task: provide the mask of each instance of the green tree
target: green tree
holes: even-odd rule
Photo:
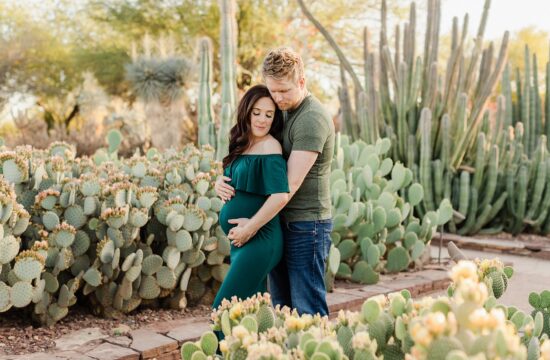
[[[130,63],[131,44],[140,42],[146,33],[152,36],[172,35],[181,53],[191,58],[197,50],[197,39],[205,35],[212,39],[214,54],[214,91],[219,92],[219,10],[217,0],[85,0],[74,2],[67,0],[46,0],[20,4],[13,2],[0,4],[0,49],[3,55],[0,61],[0,90],[6,96],[15,92],[31,93],[41,98],[56,98],[78,90],[84,72],[91,71],[109,94],[131,99],[130,85],[124,76],[124,66]],[[243,90],[251,83],[261,81],[259,66],[268,48],[285,45],[292,46],[303,53],[311,88],[319,90],[318,95],[327,98],[330,93],[324,94],[327,88],[336,88],[339,81],[338,63],[322,37],[302,15],[296,0],[237,0],[238,52],[238,87]],[[361,36],[363,24],[377,26],[380,0],[319,0],[311,4],[311,9],[335,35],[354,61],[359,62],[361,55],[356,41]],[[390,4],[390,14],[400,15],[400,0],[392,0]]]
[[[523,73],[525,66],[524,58],[525,56],[525,46],[528,45],[531,52],[536,55],[537,59],[539,74],[544,74],[549,57],[548,50],[549,33],[533,26],[529,26],[514,33],[510,42],[508,54],[508,60],[513,70],[514,69],[519,68],[522,73]],[[539,76],[540,86],[545,81],[544,76]],[[531,67],[533,60],[531,57]]]

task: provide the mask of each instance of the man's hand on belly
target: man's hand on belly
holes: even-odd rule
[[[236,219],[229,219],[227,223],[237,225],[230,230],[228,237],[231,241],[234,246],[239,247],[243,246],[247,242],[255,235],[256,231],[254,231],[247,226],[250,220],[251,219],[245,218],[240,218]]]

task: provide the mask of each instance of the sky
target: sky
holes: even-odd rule
[[[507,29],[512,33],[523,28],[534,25],[537,29],[544,30],[550,33],[550,0],[492,0],[490,9],[485,38],[488,39],[500,39]],[[450,32],[452,28],[452,18],[457,15],[461,23],[464,14],[469,12],[469,33],[473,35],[477,31],[484,4],[484,0],[442,0],[442,15],[441,32],[444,33]],[[425,0],[420,0],[419,3]]]

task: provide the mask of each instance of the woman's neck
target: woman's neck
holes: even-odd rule
[[[253,136],[251,139],[250,143],[245,152],[250,152],[251,150],[265,139],[267,135],[263,135],[265,136],[257,137]]]

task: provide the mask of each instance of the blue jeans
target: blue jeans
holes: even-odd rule
[[[284,247],[282,259],[269,275],[269,284],[273,305],[288,306],[292,308],[296,308],[299,314],[319,314],[323,316],[329,313],[326,301],[326,291],[324,279],[326,264],[331,243],[332,219],[324,220],[310,221],[282,222],[284,241]]]

